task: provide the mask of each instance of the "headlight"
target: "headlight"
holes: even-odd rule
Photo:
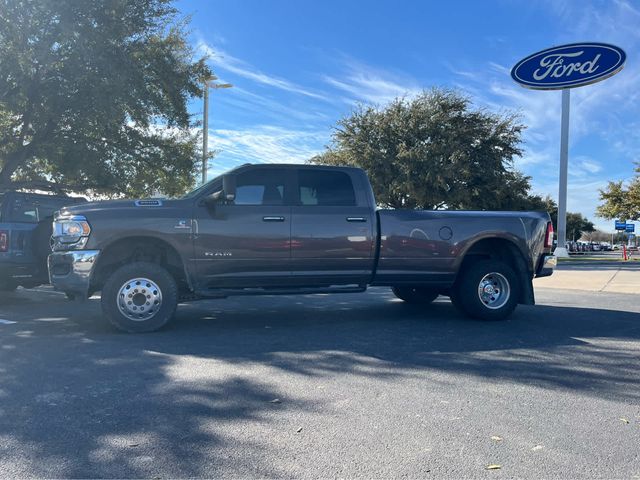
[[[86,241],[91,232],[90,226],[85,217],[81,216],[75,216],[71,217],[57,217],[53,223],[53,231],[52,238],[54,242],[53,249],[76,248],[83,248]]]

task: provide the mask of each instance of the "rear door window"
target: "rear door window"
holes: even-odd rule
[[[298,176],[299,201],[301,206],[356,206],[356,197],[354,188],[350,176],[344,172],[324,170],[307,169],[299,171]]]

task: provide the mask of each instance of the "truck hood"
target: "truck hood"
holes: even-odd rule
[[[68,216],[77,215],[90,215],[107,211],[124,211],[129,210],[138,212],[144,210],[146,215],[153,216],[153,211],[156,210],[183,206],[188,200],[157,198],[152,199],[128,199],[101,201],[85,203],[80,205],[65,207],[59,211],[60,215]]]

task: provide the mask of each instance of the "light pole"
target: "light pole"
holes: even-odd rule
[[[213,75],[204,81],[204,100],[203,123],[203,140],[202,163],[202,184],[206,183],[207,179],[208,147],[208,114],[209,92],[209,88],[217,89],[226,88],[230,88],[234,85],[228,83],[220,84],[213,83],[219,78]]]

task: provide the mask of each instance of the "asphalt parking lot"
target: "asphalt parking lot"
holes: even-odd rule
[[[640,478],[640,300],[633,294],[537,288],[537,307],[519,307],[511,321],[486,323],[464,319],[442,298],[430,307],[413,307],[396,300],[388,289],[373,288],[364,294],[239,298],[180,305],[176,322],[162,332],[142,335],[121,334],[99,321],[99,302],[72,303],[46,288],[35,291],[20,290],[0,298],[0,457],[0,477],[242,477],[315,478],[319,477],[502,478]]]

